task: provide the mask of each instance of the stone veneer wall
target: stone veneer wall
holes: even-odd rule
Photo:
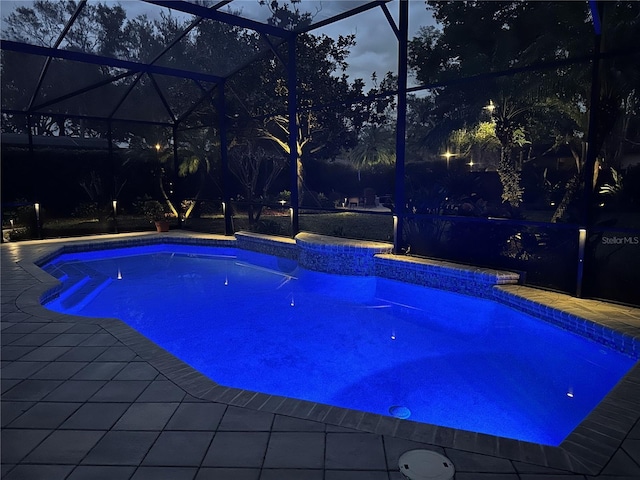
[[[390,253],[393,248],[392,244],[332,237],[308,233],[299,233],[295,238],[299,253],[298,262],[301,267],[311,270],[335,274],[349,275],[372,276],[376,274],[374,255],[378,253]]]
[[[235,233],[236,241],[236,246],[241,249],[253,251],[259,253],[267,254],[294,260],[298,261],[299,255],[299,251],[296,245],[296,241],[292,239],[249,232],[240,231]]]
[[[494,298],[493,287],[500,284],[517,284],[521,276],[517,273],[463,265],[444,261],[387,254],[380,254],[375,256],[376,276],[464,294],[492,299]]]

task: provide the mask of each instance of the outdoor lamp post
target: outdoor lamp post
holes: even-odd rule
[[[37,234],[39,239],[42,239],[42,229],[40,213],[40,203],[36,202],[35,204],[34,202],[34,208],[36,220],[36,224]]]

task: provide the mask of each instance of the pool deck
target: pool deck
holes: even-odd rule
[[[401,480],[397,458],[408,449],[425,448],[444,454],[455,464],[457,480],[503,480],[640,479],[640,368],[638,363],[600,407],[572,435],[576,442],[563,450],[468,432],[429,426],[301,401],[223,387],[206,378],[118,320],[67,316],[47,310],[40,305],[40,296],[57,282],[32,263],[62,246],[76,242],[149,238],[158,233],[133,234],[1,244],[1,371],[2,388],[1,443],[2,478],[8,480],[208,480],[290,480]],[[496,286],[510,298],[522,298],[545,308],[553,307],[636,339],[640,338],[640,309],[577,298],[516,285]],[[166,234],[170,238],[221,240],[230,238],[176,231]]]

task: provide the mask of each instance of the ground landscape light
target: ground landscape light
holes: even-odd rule
[[[493,113],[493,112],[495,109],[495,105],[492,100],[490,100],[488,105],[483,108],[490,112],[488,113]]]

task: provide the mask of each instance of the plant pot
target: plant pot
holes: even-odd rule
[[[155,221],[155,224],[157,232],[168,232],[169,230],[169,222],[166,220],[158,220],[160,221]]]

